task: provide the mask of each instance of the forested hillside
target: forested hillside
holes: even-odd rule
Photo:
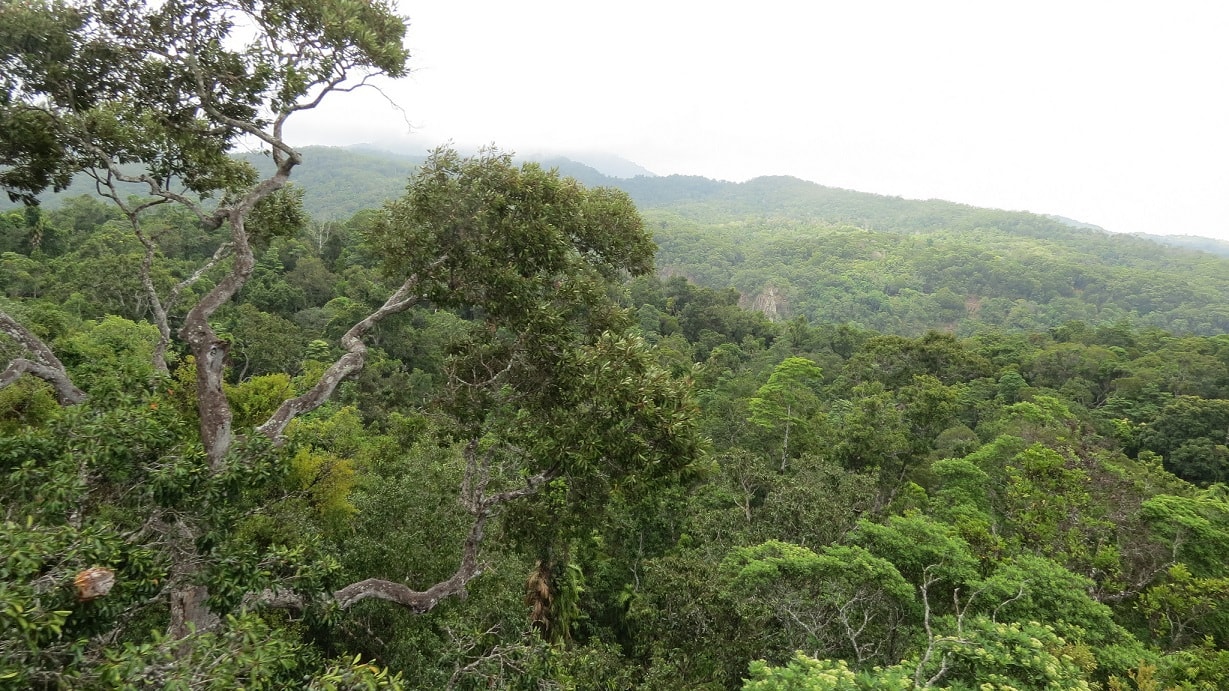
[[[1147,234],[1141,236],[1164,244],[1202,251],[1224,257],[1229,257],[1229,242],[1203,237],[1186,235],[1168,236],[1159,236]]]
[[[861,195],[781,177],[736,185],[695,178],[641,178],[595,187],[492,150],[470,158],[449,150],[383,163],[335,150],[294,149],[279,124],[324,97],[345,98],[345,78],[405,72],[404,23],[379,4],[335,0],[305,4],[122,4],[102,13],[86,2],[60,13],[36,3],[3,6],[0,63],[0,184],[29,201],[83,173],[104,193],[0,212],[0,689],[992,689],[1215,690],[1229,687],[1229,354],[1225,260],[1028,215]],[[237,18],[276,39],[234,53],[225,39]],[[229,153],[253,136],[270,152],[258,167]],[[142,85],[152,69],[175,96]]]
[[[1033,214],[984,209],[935,200],[916,201],[830,188],[788,177],[761,178],[738,184],[685,176],[607,180],[590,171],[574,170],[588,184],[613,184],[629,192],[647,217],[659,246],[659,271],[685,276],[710,288],[736,287],[745,306],[765,309],[778,318],[805,316],[810,320],[849,322],[881,330],[917,335],[934,328],[968,335],[982,329],[1046,329],[1072,319],[1107,324],[1123,320],[1189,333],[1212,334],[1229,332],[1229,258],[1156,243],[1158,239],[1116,235]],[[1180,243],[1195,249],[1216,250],[1216,241]]]
[[[421,165],[426,156],[400,156],[386,152],[345,149],[330,147],[304,147],[303,154],[305,163],[301,175],[295,176],[294,185],[304,188],[303,207],[314,219],[321,221],[335,221],[348,219],[358,211],[377,208],[403,193],[408,176]],[[241,159],[250,163],[263,175],[271,174],[273,168],[272,161],[266,156],[247,154]]]
[[[744,306],[762,310],[776,320],[804,316],[813,321],[834,321],[914,336],[933,329],[968,335],[985,328],[1034,330],[1054,327],[1072,319],[1100,325],[1121,322],[1204,335],[1229,332],[1229,258],[1214,239],[1120,236],[1060,219],[1025,213],[984,209],[935,200],[919,201],[834,189],[787,177],[762,178],[738,184],[687,176],[612,178],[568,159],[549,159],[545,164],[588,185],[617,187],[628,192],[643,213],[659,247],[657,266],[662,275],[681,275],[710,288],[736,287]],[[317,223],[336,223],[400,195],[407,177],[423,159],[366,150],[308,147],[303,151],[307,165],[293,183],[304,190],[303,207]],[[242,158],[266,174],[273,169],[269,158],[251,154]]]
[[[985,225],[963,229],[945,229],[904,234],[788,221],[749,221],[702,225],[667,211],[645,213],[661,249],[658,256],[660,270],[715,287],[730,285],[739,290],[745,305],[771,309],[782,318],[805,316],[811,320],[847,322],[913,336],[934,328],[969,335],[985,328],[1034,330],[1053,327],[1074,319],[1100,324],[1122,321],[1165,328],[1184,333],[1213,334],[1229,331],[1229,259],[1159,246],[1136,238],[1088,233],[1048,237],[1034,228],[1023,230],[1012,225],[1013,214],[986,212]]]

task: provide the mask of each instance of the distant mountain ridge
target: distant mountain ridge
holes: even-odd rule
[[[1190,235],[1160,235],[1141,233],[1137,233],[1132,235],[1166,245],[1205,252],[1223,257],[1229,257],[1229,241]]]
[[[636,163],[615,155],[600,153],[577,153],[564,155],[530,154],[524,157],[530,160],[539,161],[547,165],[555,166],[557,162],[565,165],[570,164],[582,165],[608,178],[627,179],[638,177],[659,177],[655,173]]]
[[[1188,333],[1229,333],[1229,244],[1207,239],[1116,234],[1067,218],[981,208],[940,200],[913,200],[828,187],[789,176],[762,177],[739,183],[683,175],[613,177],[582,161],[552,156],[541,162],[587,185],[621,188],[636,202],[659,247],[657,265],[663,275],[682,276],[713,289],[736,288],[744,304],[780,320],[803,316],[815,322],[849,323],[891,333],[918,334],[934,328],[968,334],[982,329],[1039,330],[1078,320],[1097,325],[1125,321]],[[318,220],[342,220],[402,195],[409,176],[426,158],[362,148],[303,147],[304,165],[294,171],[291,182],[305,190],[305,210]],[[270,159],[256,153],[242,156],[265,173],[273,171]],[[69,193],[91,191],[79,182]]]
[[[1045,214],[1043,216],[1072,227],[1077,228],[1100,231],[1105,231],[1106,229],[1096,225],[1083,222],[1068,218],[1060,215],[1049,214]]]
[[[716,215],[741,218],[759,217],[846,224],[867,229],[921,231],[946,227],[975,225],[988,214],[1012,214],[1031,220],[1025,224],[1106,233],[1101,227],[1062,217],[993,210],[940,200],[915,200],[824,186],[789,176],[766,176],[739,183],[688,175],[658,176],[639,165],[613,155],[593,153],[575,156],[533,155],[519,158],[537,161],[587,185],[617,187],[627,192],[642,209],[668,208],[682,216],[699,220],[713,220]],[[347,147],[309,146],[301,148],[306,163],[295,170],[291,181],[304,189],[306,210],[315,217],[332,220],[347,218],[362,209],[374,208],[401,194],[410,174],[426,159],[426,149],[420,154],[390,151],[372,143]],[[1134,234],[1160,244],[1229,256],[1229,242],[1200,237]],[[92,182],[79,175],[67,191],[41,196],[44,203],[54,206],[60,197],[94,193]],[[272,161],[258,153],[239,154],[265,174],[272,171]],[[0,197],[0,209],[19,206]]]

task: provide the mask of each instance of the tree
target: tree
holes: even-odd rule
[[[187,312],[180,333],[196,357],[202,438],[214,467],[221,463],[231,442],[230,416],[221,387],[228,346],[211,328],[208,318],[244,285],[254,269],[252,219],[277,216],[278,194],[302,157],[284,138],[284,126],[294,114],[314,108],[332,92],[355,90],[375,75],[403,76],[408,54],[402,44],[406,24],[386,4],[345,0],[316,3],[275,0],[226,6],[200,0],[164,3],[151,7],[139,2],[107,3],[57,1],[7,4],[0,11],[0,69],[4,95],[0,103],[0,183],[12,198],[34,203],[34,195],[46,188],[64,189],[73,173],[83,172],[120,210],[145,249],[141,273],[153,317],[162,334],[154,365],[166,373],[163,354],[171,338],[167,314],[185,288],[200,279],[207,269],[230,256],[230,271]],[[167,203],[188,208],[207,227],[227,226],[230,236],[207,264],[184,278],[164,297],[159,295],[149,274],[157,252],[156,239],[144,232],[139,221],[144,212]],[[228,154],[241,140],[257,143],[274,160],[275,174],[263,180]],[[212,196],[219,201],[210,207],[202,201]]]
[[[0,64],[5,88],[0,106],[0,185],[26,202],[45,187],[64,187],[71,173],[83,171],[118,208],[145,251],[140,275],[159,338],[153,366],[165,374],[171,305],[207,273],[213,284],[184,312],[178,335],[191,353],[171,386],[190,385],[174,397],[195,404],[201,454],[184,453],[174,466],[227,491],[203,495],[205,513],[221,511],[237,474],[266,473],[292,421],[329,401],[342,381],[363,370],[369,347],[362,340],[388,318],[419,304],[464,310],[475,322],[453,349],[445,404],[465,467],[460,500],[472,519],[454,574],[419,592],[400,582],[369,577],[323,596],[341,610],[369,598],[390,600],[420,614],[464,590],[484,569],[478,553],[489,521],[504,505],[549,490],[547,499],[527,509],[524,520],[569,525],[568,516],[593,518],[610,495],[651,492],[655,482],[678,481],[699,452],[686,385],[659,368],[643,341],[624,335],[629,321],[609,298],[613,280],[650,270],[654,248],[626,194],[588,189],[535,166],[513,167],[509,156],[492,151],[468,161],[449,151],[438,151],[411,183],[406,197],[388,207],[367,234],[374,253],[384,258],[383,275],[395,288],[381,306],[363,315],[340,337],[341,355],[289,399],[274,403],[256,428],[236,431],[223,380],[232,344],[216,332],[209,319],[249,282],[258,250],[273,236],[295,229],[296,197],[281,192],[301,156],[282,136],[287,120],[336,92],[353,90],[377,75],[405,73],[404,22],[384,3],[353,0],[216,3],[186,0],[159,4],[66,2],[6,4],[0,11]],[[170,595],[171,640],[209,629],[241,601],[248,606],[312,607],[321,595],[277,589],[242,592],[215,578],[221,525],[178,508],[171,512],[150,507],[176,560],[161,587]],[[209,258],[160,295],[150,269],[160,260],[157,241],[141,223],[147,212],[167,203],[185,207],[208,229],[226,228],[227,238]],[[3,330],[29,353],[4,370],[2,386],[28,372],[50,381],[65,404],[85,399],[51,349],[14,319],[2,315]],[[272,158],[276,171],[263,181],[227,154],[240,140],[259,143]],[[249,419],[263,404],[243,408]]]
[[[856,546],[828,546],[817,552],[789,543],[770,541],[757,546],[734,549],[721,565],[737,608],[744,618],[758,623],[765,633],[761,644],[767,652],[778,655],[805,647],[818,655],[842,654],[860,663],[897,661],[908,643],[910,615],[917,609],[913,588],[890,562]]]
[[[278,195],[302,157],[284,138],[284,126],[293,115],[314,108],[333,92],[354,90],[377,75],[403,76],[408,53],[402,44],[406,24],[385,3],[344,0],[316,3],[275,0],[224,5],[200,0],[187,0],[148,6],[141,2],[100,3],[54,0],[50,2],[6,3],[0,11],[0,82],[3,86],[0,108],[0,183],[12,198],[31,203],[44,188],[64,189],[73,173],[84,173],[121,212],[145,251],[139,274],[160,336],[153,365],[166,374],[165,351],[171,340],[168,313],[184,290],[228,258],[229,270],[186,313],[179,334],[194,356],[200,436],[213,473],[221,472],[235,436],[222,382],[230,344],[216,334],[208,319],[243,287],[254,270],[253,244],[293,213],[293,196]],[[174,285],[165,297],[159,294],[150,273],[159,248],[141,226],[142,214],[168,203],[189,209],[206,228],[227,227],[229,236],[209,261]],[[198,585],[173,594],[172,633],[178,636],[211,620],[203,605],[206,594]],[[55,362],[37,350],[36,360],[16,360],[0,378],[28,372],[52,381],[63,400],[73,395]],[[228,153],[242,140],[256,143],[273,158],[275,173],[260,181],[252,168],[231,158]],[[181,580],[191,581],[196,567],[185,565]]]
[[[1180,396],[1167,404],[1153,420],[1141,428],[1139,436],[1140,444],[1143,448],[1160,453],[1165,457],[1166,468],[1185,480],[1205,484],[1229,479],[1229,413],[1229,401],[1216,399],[1206,400],[1196,396]]]
[[[533,540],[563,544],[591,530],[603,504],[617,496],[630,503],[653,492],[654,483],[685,478],[700,443],[693,425],[694,408],[682,385],[659,366],[641,338],[624,335],[634,322],[608,298],[609,282],[626,272],[639,275],[649,269],[653,248],[629,199],[621,191],[589,189],[530,163],[516,168],[507,155],[492,150],[467,160],[450,151],[438,151],[423,165],[403,198],[391,204],[368,232],[368,241],[384,260],[383,273],[405,279],[402,289],[436,305],[470,310],[479,324],[453,358],[448,406],[464,436],[493,463],[508,465],[511,477],[528,476],[534,489],[549,482],[547,494],[519,510],[516,518]],[[488,473],[479,462],[473,472]]]
[[[421,591],[387,578],[365,578],[322,595],[301,583],[279,587],[276,581],[224,581],[210,561],[229,530],[217,522],[230,511],[207,503],[202,518],[176,508],[178,527],[170,539],[185,563],[202,564],[208,573],[172,566],[172,632],[178,636],[213,627],[218,601],[304,610],[325,602],[343,610],[370,598],[391,601],[415,613],[427,612],[446,598],[466,593],[467,584],[483,572],[480,551],[489,522],[505,505],[521,500],[512,535],[539,536],[563,545],[597,526],[604,504],[615,499],[633,503],[689,476],[700,446],[687,385],[663,370],[643,340],[626,334],[632,320],[609,299],[610,283],[626,271],[646,271],[653,250],[626,196],[602,190],[590,191],[530,164],[516,169],[506,155],[494,153],[470,161],[444,150],[433,157],[411,183],[406,198],[390,206],[369,234],[373,245],[386,247],[387,275],[410,275],[384,306],[342,337],[347,350],[307,391],[284,401],[268,398],[286,384],[253,379],[227,391],[240,420],[256,419],[265,435],[249,436],[215,469],[206,455],[180,459],[177,472],[203,473],[207,486],[233,486],[237,473],[267,477],[278,451],[261,451],[260,440],[282,441],[289,421],[327,400],[341,380],[362,368],[367,348],[358,337],[382,318],[419,302],[468,309],[474,317],[458,334],[446,366],[449,382],[442,402],[462,460],[461,505],[471,518],[455,572]],[[300,444],[289,450],[291,466],[319,468],[337,464]]]
[[[775,367],[767,382],[761,386],[749,403],[752,422],[769,429],[780,427],[782,436],[781,451],[781,471],[785,470],[789,456],[790,436],[792,427],[805,425],[809,417],[818,410],[819,400],[813,389],[823,375],[820,369],[813,361],[800,357],[788,357]]]

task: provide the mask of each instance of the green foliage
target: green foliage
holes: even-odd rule
[[[1229,439],[1229,400],[1206,400],[1196,396],[1179,396],[1169,403],[1139,432],[1140,447],[1159,453],[1165,458],[1166,468],[1180,477],[1201,484],[1224,481],[1229,478],[1229,448],[1225,447]]]
[[[889,517],[884,525],[862,520],[850,539],[877,556],[890,561],[909,582],[919,585],[929,579],[937,579],[937,583],[952,591],[973,579],[977,572],[977,562],[969,547],[951,526],[921,514]],[[951,598],[935,598],[942,603]]]
[[[938,639],[943,662],[920,665],[913,660],[861,672],[850,669],[844,660],[818,660],[799,653],[783,667],[773,667],[761,661],[751,664],[751,678],[743,685],[743,690],[823,690],[844,691],[930,688],[955,690],[976,688],[986,691],[1010,691],[1021,689],[1069,690],[1094,688],[1086,678],[1093,665],[1084,652],[1070,645],[1048,628],[1035,622],[1023,624],[999,624],[982,617],[975,617],[964,625],[959,634]]]
[[[523,529],[540,535],[547,527],[561,539],[585,535],[612,498],[636,504],[664,488],[692,480],[699,470],[695,462],[703,446],[694,424],[694,406],[686,385],[656,364],[653,354],[641,338],[604,333],[592,345],[581,346],[556,363],[554,385],[544,391],[535,386],[519,399],[517,409],[495,408],[497,414],[488,418],[491,428],[515,448],[528,451],[531,472],[554,468],[561,476],[547,492],[514,512],[525,524]]]
[[[247,221],[252,241],[256,246],[262,246],[275,238],[292,237],[301,231],[307,224],[308,218],[303,208],[303,188],[294,184],[290,184],[263,198],[257,203]]]
[[[1086,534],[1076,520],[1090,518],[1087,508],[1091,500],[1088,490],[1089,478],[1081,469],[1068,467],[1068,461],[1062,454],[1040,445],[1032,445],[1014,457],[1007,469],[1008,483],[1004,496],[1003,512],[1013,528],[1013,536],[1024,548],[1046,554],[1061,554],[1079,551]]]
[[[1096,329],[1130,323],[1205,334],[1226,332],[1224,258],[1161,246],[1157,241],[1070,227],[1052,219],[1035,215],[973,208],[946,202],[905,200],[823,187],[787,178],[764,178],[740,185],[680,176],[628,179],[594,176],[580,178],[587,184],[625,189],[646,216],[662,251],[657,264],[698,283],[696,290],[736,291],[732,305],[749,304],[772,285],[778,296],[772,304],[783,321],[802,314],[813,324],[853,323],[897,335],[916,336],[937,328],[971,336],[989,329],[1041,331],[1081,319],[1095,338]],[[420,159],[383,152],[304,147],[306,166],[295,177],[307,192],[304,204],[316,219],[340,220],[396,197]],[[245,158],[264,173],[273,171],[268,157],[256,154]],[[739,311],[725,307],[712,311],[731,318]],[[758,312],[747,312],[746,320],[767,320]],[[696,340],[703,327],[693,327],[687,338]]]
[[[893,393],[877,382],[868,382],[852,389],[850,398],[836,401],[830,408],[827,427],[829,453],[844,467],[853,471],[872,470],[878,472],[886,485],[895,487],[912,462],[913,445],[908,436],[908,430],[904,414]]]
[[[0,438],[0,471],[6,479],[0,500],[8,511],[0,538],[0,619],[0,655],[5,673],[15,673],[30,686],[41,686],[61,674],[75,675],[87,671],[76,666],[91,637],[105,634],[121,621],[141,618],[166,577],[165,557],[146,540],[132,538],[145,517],[138,513],[144,498],[158,495],[158,484],[172,469],[162,464],[164,458],[176,450],[176,420],[157,410],[119,407],[107,412],[76,410],[61,412],[45,426]],[[115,585],[107,595],[95,601],[78,601],[73,591],[74,576],[91,567],[104,567],[115,573]],[[127,487],[130,481],[141,487],[137,492],[116,496],[116,487]],[[103,510],[92,509],[102,502]]]
[[[904,690],[914,688],[912,680],[903,668],[896,666],[860,674],[850,669],[844,660],[818,660],[798,652],[784,667],[773,667],[762,661],[752,662],[750,666],[751,676],[742,687],[743,691],[823,691]]]
[[[967,458],[936,460],[929,469],[938,484],[933,494],[931,514],[955,528],[957,535],[967,543],[984,568],[986,563],[998,558],[1004,551],[1005,545],[992,511],[990,498],[987,489],[991,476]]]
[[[976,597],[976,607],[997,621],[1046,622],[1060,636],[1070,643],[1085,645],[1095,660],[1102,675],[1110,674],[1123,675],[1151,655],[1135,637],[1116,622],[1112,608],[1088,596],[1094,585],[1090,579],[1073,574],[1054,561],[1021,553],[1000,562],[989,577],[973,586]]]
[[[776,657],[796,648],[808,648],[817,654],[850,656],[860,663],[895,660],[909,642],[908,629],[903,625],[916,608],[913,587],[904,579],[893,564],[859,547],[825,547],[818,553],[797,545],[772,541],[754,547],[734,549],[721,566],[738,613],[763,631],[776,630],[776,634],[759,641],[763,651]]]
[[[2,184],[12,197],[32,201],[46,187],[64,188],[75,170],[97,163],[98,150],[122,164],[140,161],[154,180],[178,179],[192,192],[205,193],[251,184],[252,170],[226,156],[238,138],[247,134],[240,122],[258,121],[262,106],[286,112],[342,72],[380,71],[397,76],[405,73],[404,22],[381,3],[337,1],[310,4],[271,2],[228,8],[202,3],[178,3],[150,7],[134,3],[100,7],[78,2],[5,4],[0,60],[4,98],[0,103]],[[242,46],[229,38],[237,23],[256,28],[268,40]],[[292,45],[300,47],[293,60],[285,60],[280,50]],[[151,50],[149,45],[174,46],[176,51]]]
[[[912,339],[896,336],[881,336],[869,339],[846,364],[847,379],[855,384],[867,381],[877,381],[890,388],[902,387],[918,375],[930,375],[946,385],[969,380],[988,375],[991,371],[991,364],[948,334],[929,332],[920,338]]]
[[[1138,604],[1141,613],[1148,618],[1153,633],[1166,649],[1175,650],[1192,645],[1206,638],[1213,640],[1225,640],[1229,632],[1229,578],[1195,578],[1184,564],[1179,563],[1169,568],[1164,582],[1158,583],[1143,593]]]
[[[86,326],[80,331],[64,341],[59,355],[72,374],[77,385],[99,399],[127,396],[139,391],[148,389],[156,378],[152,363],[152,352],[158,337],[157,329],[151,324],[133,322],[123,318],[111,316]]]
[[[386,206],[386,212],[367,233],[367,240],[382,259],[384,274],[396,277],[414,276],[419,290],[437,305],[480,307],[493,318],[513,325],[531,321],[541,301],[556,295],[591,302],[597,298],[590,274],[612,276],[624,270],[639,274],[649,269],[654,248],[630,202],[624,194],[604,189],[586,190],[572,179],[564,179],[533,164],[514,167],[509,155],[487,150],[477,158],[463,159],[454,151],[436,150],[411,180],[405,197]]]
[[[638,179],[595,189],[492,150],[469,159],[443,149],[419,165],[401,199],[338,221],[392,192],[343,171],[356,160],[381,176],[403,176],[419,162],[307,148],[328,174],[260,201],[245,222],[257,251],[250,281],[212,320],[230,347],[226,391],[237,436],[233,453],[212,467],[197,441],[195,360],[171,346],[172,377],[162,382],[150,364],[157,333],[138,270],[146,250],[110,207],[80,196],[54,211],[0,212],[0,285],[5,309],[53,347],[91,398],[75,411],[58,409],[45,383],[26,377],[0,392],[0,685],[24,688],[737,688],[779,688],[867,689],[948,688],[1223,688],[1229,675],[1225,652],[1229,509],[1225,496],[1229,339],[1169,334],[1225,331],[1223,261],[1065,228],[1038,217],[845,193],[782,178],[735,185],[685,178]],[[320,3],[9,3],[0,9],[0,184],[19,197],[62,185],[101,148],[131,169],[231,203],[275,162],[264,156],[232,161],[233,119],[264,118],[314,90],[333,69],[402,71],[404,25],[381,3],[332,0]],[[473,524],[476,497],[521,492],[544,480],[539,493],[489,510],[475,580],[424,616],[371,599],[344,611],[327,603],[333,589],[373,576],[424,589],[453,577]],[[368,331],[364,370],[340,385],[333,402],[295,420],[279,448],[252,432],[285,400],[310,388],[349,343],[338,340],[400,286],[418,303]],[[162,295],[206,262],[228,232],[162,206],[137,219],[156,244],[149,276]],[[177,641],[165,636],[169,594],[203,584],[221,625]],[[79,601],[73,579],[90,566],[113,571],[117,583],[105,597]],[[224,274],[224,265],[205,272],[169,311],[171,324]],[[649,208],[664,278],[650,274],[656,248],[631,198]],[[239,26],[268,37],[243,49],[233,38]],[[205,83],[200,89],[177,56],[194,55]],[[284,611],[256,603],[273,594],[298,603]],[[3,336],[3,362],[28,353]],[[300,45],[300,65],[272,52]]]
[[[283,317],[261,311],[249,302],[220,314],[220,324],[234,340],[234,345],[230,352],[232,360],[231,371],[236,380],[241,380],[249,376],[267,375],[281,372],[292,374],[297,373],[305,352],[305,339],[299,327]]]
[[[282,402],[295,394],[289,377],[285,372],[252,377],[234,386],[226,386],[226,393],[234,415],[233,424],[240,429],[255,427],[268,419]],[[185,382],[181,382],[179,386],[190,385]]]
[[[717,467],[710,480],[694,494],[686,530],[689,537],[713,553],[723,553],[725,548],[775,539],[800,544],[827,544],[837,541],[855,526],[858,514],[874,504],[877,495],[874,475],[849,473],[834,463],[809,455],[800,457],[784,475],[775,459],[747,451],[721,453],[716,459]]]
[[[291,471],[290,482],[297,485],[326,525],[341,526],[357,511],[349,500],[349,494],[355,483],[355,471],[350,461],[329,454],[312,451],[309,447],[303,447],[290,459]]]
[[[1160,659],[1157,665],[1148,667],[1141,666],[1138,674],[1131,676],[1141,690],[1147,688],[1141,680],[1153,683],[1152,688],[1174,687],[1184,689],[1195,689],[1210,691],[1224,687],[1229,680],[1229,653],[1209,638],[1197,646],[1171,653]]]
[[[948,670],[941,677],[944,681],[1000,691],[1016,689],[1075,690],[1091,690],[1088,675],[1096,667],[1087,649],[1070,643],[1056,634],[1051,627],[1035,622],[998,623],[989,618],[977,616],[966,621],[957,635],[939,641]]]
[[[1213,577],[1221,573],[1223,566],[1229,558],[1229,498],[1223,485],[1215,485],[1190,496],[1156,495],[1143,502],[1140,509],[1143,520],[1164,543],[1173,546],[1175,558],[1189,568],[1196,577]]]
[[[718,573],[719,559],[698,550],[678,550],[671,554],[647,561],[640,574],[640,584],[627,595],[630,621],[633,628],[632,645],[647,669],[648,685],[660,688],[672,688],[682,684],[692,684],[709,688],[726,688],[736,685],[743,676],[749,661],[761,655],[762,644],[757,638],[761,630],[739,617]]]
[[[32,378],[23,378],[13,385],[0,390],[0,434],[13,434],[23,427],[41,425],[48,421],[59,407],[50,385]]]
[[[363,211],[375,209],[404,192],[406,180],[423,161],[423,157],[392,154],[381,152],[320,146],[306,146],[301,149],[306,163],[303,170],[295,172],[295,185],[304,191],[303,208],[314,220],[326,222],[343,221]],[[254,167],[263,175],[273,174],[274,166],[268,157],[246,153],[242,159]],[[320,237],[319,248],[326,249],[334,235]],[[345,233],[344,229],[334,228],[334,232]]]
[[[1161,247],[1149,241],[1072,229],[1038,216],[972,209],[942,202],[914,202],[823,188],[796,181],[764,178],[740,187],[716,182],[698,198],[675,197],[667,191],[677,179],[640,180],[622,183],[643,206],[662,250],[659,262],[711,289],[731,285],[749,299],[784,285],[785,317],[804,314],[812,323],[849,322],[901,335],[917,335],[936,328],[970,334],[984,329],[1039,330],[1076,319],[1105,325],[1126,319],[1187,332],[1210,334],[1226,331],[1225,310],[1207,307],[1225,303],[1224,259]]]
[[[8,251],[0,254],[0,269],[4,269],[0,275],[0,287],[3,291],[4,296],[11,298],[39,297],[44,293],[46,284],[50,282],[46,274],[50,273],[46,266],[30,258],[15,252]]]
[[[100,670],[97,682],[108,688],[130,690],[150,688],[253,689],[273,689],[293,687],[323,691],[401,689],[405,688],[399,676],[362,661],[361,657],[345,658],[325,663],[314,651],[298,642],[287,632],[254,615],[230,617],[219,631],[193,635],[188,641],[176,641],[156,634],[148,643],[129,644],[110,654]]]
[[[811,361],[804,358],[792,357],[784,360],[775,367],[768,380],[748,402],[752,422],[768,429],[781,428],[781,468],[785,468],[789,455],[791,430],[797,427],[796,436],[807,435],[806,425],[808,418],[818,410],[819,400],[812,389],[822,375],[821,369]]]

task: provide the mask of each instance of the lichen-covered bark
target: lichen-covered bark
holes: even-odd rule
[[[0,374],[0,389],[7,387],[26,374],[40,378],[52,385],[55,390],[57,399],[61,405],[74,405],[85,401],[86,394],[75,386],[63,365],[48,346],[40,339],[5,312],[0,311],[0,332],[10,337],[30,354],[33,358],[15,358]]]
[[[24,374],[29,374],[47,381],[55,390],[58,402],[62,405],[73,405],[83,402],[87,395],[75,386],[65,371],[23,358],[19,358],[12,361],[4,371],[0,373],[0,389],[7,387],[18,379]]]
[[[300,396],[284,401],[269,419],[257,430],[277,443],[287,426],[296,416],[316,409],[330,398],[340,382],[364,367],[367,348],[361,338],[386,317],[403,312],[419,302],[419,296],[412,294],[418,280],[412,276],[387,299],[383,306],[350,328],[342,337],[340,342],[346,352],[329,367],[313,387]]]

